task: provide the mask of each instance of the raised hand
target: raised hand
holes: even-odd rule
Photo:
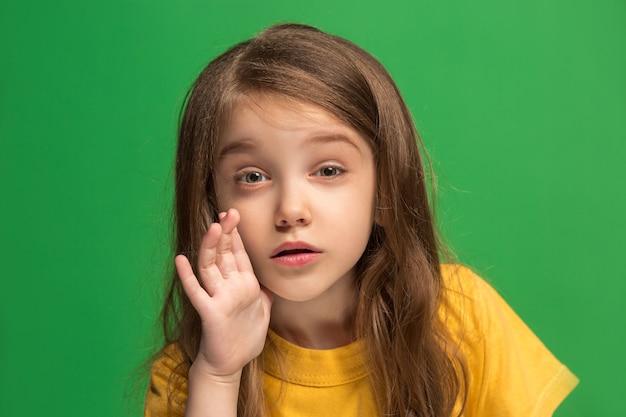
[[[193,365],[194,371],[217,381],[238,383],[243,366],[260,354],[263,348],[268,328],[271,304],[271,293],[260,286],[236,227],[240,219],[238,211],[231,208],[227,213],[220,213],[220,223],[212,223],[203,239],[200,250],[197,268],[199,280],[195,275],[187,258],[182,255],[176,257],[175,264],[184,289],[192,304],[200,316],[202,323],[202,334],[199,352]]]

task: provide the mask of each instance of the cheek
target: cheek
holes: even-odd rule
[[[360,207],[354,207],[349,212],[344,214],[344,221],[337,225],[337,232],[343,235],[346,239],[350,239],[358,245],[368,240],[374,223],[374,217],[373,210],[368,206],[364,205]]]
[[[359,187],[355,187],[349,195],[347,195],[344,201],[345,205],[348,209],[346,212],[345,207],[343,212],[353,217],[352,221],[359,223],[372,223],[373,221],[375,211],[376,197],[375,183],[369,178],[365,178]]]
[[[331,206],[334,208],[327,214],[331,217],[335,219],[334,223],[338,233],[359,241],[368,239],[374,222],[374,195],[373,190],[364,188],[357,193],[350,193],[337,200]]]
[[[245,248],[253,264],[255,260],[259,256],[266,245],[268,240],[267,233],[268,226],[266,220],[261,218],[260,213],[249,213],[245,208],[237,207],[233,207],[239,210],[241,218],[238,228],[239,233],[241,237]]]

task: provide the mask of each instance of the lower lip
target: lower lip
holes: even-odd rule
[[[274,262],[280,265],[294,267],[307,265],[316,261],[321,255],[321,253],[300,253],[298,254],[293,254],[272,258],[273,262]]]

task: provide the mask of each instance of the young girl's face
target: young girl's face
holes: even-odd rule
[[[215,181],[218,204],[221,212],[233,207],[239,210],[241,218],[238,228],[257,276],[261,283],[277,296],[289,301],[305,301],[348,295],[341,292],[353,290],[355,266],[367,244],[373,224],[375,192],[375,170],[372,149],[358,132],[344,124],[320,107],[273,97],[255,96],[242,99],[235,107],[218,145]]]

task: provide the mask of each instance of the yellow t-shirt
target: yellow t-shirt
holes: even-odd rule
[[[376,416],[377,410],[367,369],[361,355],[361,343],[358,341],[339,348],[324,350],[306,349],[293,344],[270,332],[270,338],[280,355],[280,360],[269,354],[264,355],[264,392],[272,417],[287,416]]]
[[[549,352],[541,342],[494,290],[468,268],[456,265],[444,265],[442,271],[446,288],[444,300],[440,313],[442,319],[460,345],[467,362],[469,378],[467,400],[463,416],[536,417],[550,416],[561,402],[578,383],[577,378]],[[282,358],[279,362],[271,355],[264,355],[264,389],[272,417],[285,416],[375,416],[377,411],[366,365],[362,359],[360,341],[336,349],[324,350],[305,349],[290,343],[270,331],[270,337]],[[171,372],[180,361],[180,353],[171,345],[153,365],[149,391],[147,395],[145,413],[146,417],[183,416],[186,392],[177,393],[178,406],[168,410],[166,385]]]

